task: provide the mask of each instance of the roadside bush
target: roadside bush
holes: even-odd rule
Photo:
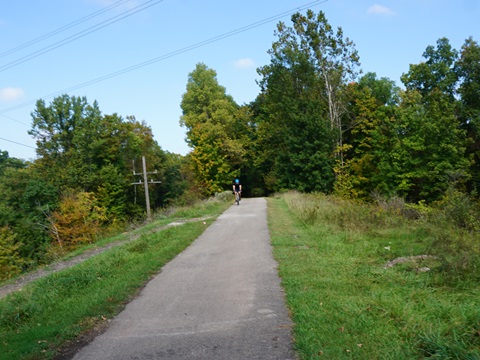
[[[106,220],[105,209],[98,206],[97,201],[93,193],[79,192],[81,193],[73,193],[64,195],[59,205],[59,209],[52,214],[50,218],[50,231],[52,239],[52,244],[61,248],[72,249],[78,245],[93,242],[96,237],[102,233],[102,225]]]
[[[216,193],[215,194],[214,199],[218,200],[222,202],[230,201],[234,199],[233,198],[232,191],[222,191],[224,192]]]
[[[193,188],[186,191],[180,196],[177,198],[173,199],[170,201],[170,205],[177,206],[191,206],[200,201],[204,198],[204,197],[201,192],[196,189]]]
[[[424,212],[428,212],[428,208],[426,206],[424,201],[421,201],[417,204],[408,204],[402,197],[394,196],[387,198],[381,195],[377,192],[373,192],[371,196],[377,206],[391,214],[402,216],[408,219],[413,220],[420,218]]]
[[[15,242],[16,235],[6,226],[1,228],[0,229],[0,280],[4,280],[8,279],[21,272],[24,261],[19,255],[18,250],[21,244]]]
[[[442,260],[443,264],[442,268],[444,273],[450,273],[453,275],[467,275],[471,274],[478,277],[478,272],[480,268],[480,243],[478,234],[459,229],[449,228],[443,226],[433,229],[433,240],[431,246],[430,252]]]
[[[452,188],[448,190],[443,198],[433,206],[428,218],[432,230],[433,240],[431,246],[431,253],[442,259],[444,272],[459,276],[457,275],[477,274],[480,267],[480,205],[463,193]]]
[[[443,223],[447,222],[458,228],[464,229],[468,231],[476,232],[480,232],[480,203],[476,202],[466,194],[459,191],[453,188],[449,188],[442,199],[433,206],[437,210],[435,216],[437,221]]]

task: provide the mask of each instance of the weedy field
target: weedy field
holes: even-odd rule
[[[297,193],[288,193],[269,200],[269,224],[275,256],[279,264],[279,270],[294,325],[295,348],[302,359],[422,359],[426,358],[445,359],[480,359],[480,316],[479,231],[474,227],[458,226],[448,205],[441,210],[430,209],[423,205],[409,206],[398,200],[367,205],[320,195],[305,195]],[[468,215],[472,209],[467,207],[464,215]]]
[[[231,205],[231,201],[208,201],[189,208],[179,208],[168,215],[162,215],[156,220],[144,227],[135,231],[135,240],[127,242],[89,259],[78,265],[47,276],[32,283],[0,300],[0,360],[26,359],[30,360],[62,358],[69,358],[68,352],[76,343],[91,332],[99,331],[105,326],[143,286],[150,278],[159,272],[162,266],[182,251],[196,239],[215,218]],[[196,219],[196,221],[158,231],[151,231],[160,226],[185,219]],[[128,233],[112,238],[117,242],[129,237]],[[104,239],[101,243],[108,243],[112,239]]]

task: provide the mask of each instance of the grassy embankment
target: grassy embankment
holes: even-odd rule
[[[179,208],[172,214],[152,222],[143,228],[136,231],[138,238],[123,245],[113,248],[78,265],[38,280],[28,285],[23,289],[0,300],[0,360],[33,359],[51,359],[69,341],[106,324],[108,319],[116,315],[150,278],[159,272],[162,266],[190,245],[232,202],[208,201],[191,208]],[[188,223],[156,232],[151,229],[182,219],[190,219],[208,216],[208,219]],[[113,238],[117,241],[128,239],[131,234],[124,234]],[[105,239],[103,244],[112,240]]]
[[[422,359],[426,358],[445,359],[480,359],[480,301],[479,236],[478,229],[471,230],[457,229],[444,217],[442,221],[433,221],[431,216],[426,216],[394,206],[366,206],[318,195],[305,195],[290,193],[279,198],[269,199],[269,222],[274,250],[294,323],[295,348],[302,359]],[[385,268],[387,262],[403,257],[412,260]],[[420,261],[413,261],[412,257],[419,255],[436,256]]]

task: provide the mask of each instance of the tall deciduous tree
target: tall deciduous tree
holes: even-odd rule
[[[260,144],[260,155],[258,161],[263,169],[265,181],[268,189],[272,191],[284,189],[296,189],[302,191],[323,191],[327,192],[331,189],[334,180],[333,167],[333,154],[335,143],[328,119],[328,110],[319,93],[323,87],[322,82],[316,77],[314,68],[301,52],[292,53],[289,58],[283,57],[281,53],[274,57],[271,64],[260,69],[263,79],[261,83],[264,99],[262,104],[263,112],[259,118],[258,133],[258,140]]]
[[[28,132],[36,139],[37,147],[37,154],[39,158],[36,163],[37,169],[44,174],[44,178],[48,179],[59,188],[65,187],[74,188],[86,186],[87,178],[93,170],[87,168],[87,163],[78,162],[76,154],[82,151],[82,144],[96,139],[91,137],[82,142],[81,137],[89,127],[94,127],[101,119],[101,114],[97,104],[89,105],[85,97],[71,97],[67,95],[63,95],[54,99],[48,107],[43,99],[37,101],[36,108],[32,114],[32,129]]]
[[[440,92],[450,98],[453,102],[458,77],[453,68],[458,57],[458,53],[451,45],[447,38],[442,38],[437,41],[437,47],[428,46],[423,54],[426,61],[419,64],[411,64],[408,72],[402,75],[401,79],[408,90],[417,90],[426,101],[430,95],[436,92]]]
[[[467,135],[470,141],[468,151],[468,155],[473,157],[472,168],[472,182],[470,186],[470,190],[480,191],[480,45],[470,37],[465,42],[460,51],[460,57],[456,64],[455,69],[460,81],[458,92],[460,96],[461,106],[461,120],[463,128],[467,130]]]
[[[400,107],[399,118],[400,127],[398,134],[404,147],[401,153],[406,154],[410,153],[410,160],[404,163],[404,171],[399,189],[407,192],[413,201],[421,199],[434,200],[443,194],[451,182],[464,183],[469,179],[468,162],[466,155],[467,140],[465,131],[458,116],[460,107],[459,102],[455,96],[458,80],[458,74],[455,70],[455,65],[458,58],[458,52],[451,47],[448,39],[442,38],[437,41],[437,48],[429,45],[423,55],[427,61],[417,65],[410,65],[410,71],[403,75],[402,79],[407,89]]]
[[[199,189],[207,195],[226,189],[234,177],[239,175],[238,170],[244,160],[245,152],[244,145],[240,138],[242,129],[237,115],[239,108],[231,96],[227,95],[225,88],[218,84],[215,71],[208,68],[205,64],[199,63],[194,70],[189,74],[186,91],[182,98],[181,106],[183,114],[180,120],[181,125],[187,128],[187,143],[193,148],[190,159]]]
[[[418,91],[406,91],[402,96],[402,100],[395,119],[394,143],[390,154],[389,152],[392,175],[389,182],[394,191],[412,201],[426,200],[431,201],[439,199],[445,192],[453,181],[462,181],[468,177],[468,161],[465,155],[465,131],[459,127],[458,120],[455,114],[456,105],[440,93],[429,95],[428,105]]]
[[[328,22],[324,13],[320,11],[317,16],[310,9],[305,16],[297,14],[292,17],[294,27],[299,38],[302,51],[308,54],[324,83],[329,112],[329,116],[332,128],[337,131],[337,155],[341,164],[343,165],[343,133],[344,127],[342,123],[342,119],[346,109],[345,101],[343,89],[349,80],[354,80],[357,75],[357,68],[360,64],[358,54],[352,41],[344,37],[342,28],[338,27],[336,33]]]
[[[354,126],[346,133],[345,139],[346,157],[344,169],[338,177],[335,186],[336,191],[344,196],[360,198],[367,198],[375,191],[383,191],[387,188],[386,177],[382,170],[386,154],[391,151],[392,123],[392,117],[398,102],[398,94],[399,90],[391,80],[385,78],[377,79],[375,73],[368,73],[356,83],[349,84],[347,92],[349,99],[348,113]]]
[[[461,100],[464,106],[464,121],[469,122],[473,122],[477,124],[480,122],[480,47],[478,43],[471,38],[468,38],[465,42],[461,49],[459,58],[456,64],[455,69],[460,81],[458,92],[461,96]]]
[[[359,79],[358,84],[361,89],[367,89],[375,99],[378,106],[381,107],[381,106],[392,107],[398,105],[400,89],[396,85],[394,81],[384,77],[378,79],[377,74],[372,72],[368,72]]]
[[[342,123],[346,108],[344,93],[345,87],[350,80],[356,77],[359,58],[352,42],[344,36],[341,27],[334,31],[322,11],[316,14],[309,9],[305,15],[297,13],[292,16],[292,27],[288,27],[282,21],[278,24],[276,32],[278,40],[274,42],[270,51],[271,64],[258,69],[262,79],[260,83],[264,97],[264,114],[262,122],[259,126],[261,141],[264,141],[264,155],[265,163],[272,162],[267,158],[272,156],[275,160],[270,171],[265,175],[267,183],[273,183],[276,188],[295,188],[308,191],[329,191],[333,183],[333,164],[334,156],[341,164],[343,160],[343,133],[346,125]],[[277,153],[271,153],[272,149],[278,149]]]

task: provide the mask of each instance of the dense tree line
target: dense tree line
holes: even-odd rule
[[[454,50],[446,38],[439,39],[436,46],[428,46],[423,54],[424,62],[410,66],[409,71],[402,76],[403,90],[388,78],[377,78],[375,73],[360,74],[360,58],[352,41],[345,37],[341,28],[334,30],[322,12],[307,11],[305,15],[298,13],[292,16],[292,27],[280,22],[277,27],[276,40],[269,51],[271,63],[258,69],[261,92],[253,103],[239,107],[217,82],[215,72],[201,63],[191,74],[182,104],[183,118],[195,163],[192,169],[197,183],[209,193],[225,188],[235,175],[244,179],[246,189],[254,188],[256,193],[266,193],[290,189],[305,191],[333,192],[348,197],[368,199],[374,194],[385,196],[400,196],[411,202],[440,200],[450,186],[475,195],[480,185],[480,46],[471,38],[466,40],[460,51]],[[217,168],[211,173],[203,171],[208,166]],[[218,94],[218,98],[212,99],[211,94]],[[192,102],[198,106],[193,110]]]
[[[480,186],[480,45],[469,37],[460,50],[453,49],[447,38],[438,39],[436,45],[425,48],[423,63],[412,65],[401,78],[403,89],[387,78],[378,78],[374,72],[361,75],[359,55],[352,41],[345,37],[341,28],[333,29],[323,12],[292,15],[291,26],[281,22],[276,26],[276,40],[269,51],[270,63],[258,69],[260,92],[251,104],[239,105],[217,81],[216,72],[200,62],[189,75],[181,104],[182,113],[180,124],[185,127],[191,152],[185,156],[164,152],[154,139],[150,126],[131,117],[123,118],[116,114],[103,115],[96,102],[90,105],[85,97],[58,96],[49,104],[39,99],[32,114],[32,127],[29,132],[36,140],[38,158],[32,162],[11,158],[4,150],[0,155],[0,270],[8,276],[43,262],[82,243],[94,241],[99,234],[112,229],[121,229],[130,221],[144,216],[144,197],[135,192],[132,160],[141,165],[141,156],[146,156],[149,171],[157,170],[160,184],[151,187],[151,202],[155,209],[174,202],[184,202],[230,189],[233,178],[240,177],[247,196],[257,196],[290,189],[308,192],[317,191],[366,200],[374,194],[387,197],[398,196],[412,202],[436,202],[452,189],[477,197]]]
[[[116,114],[103,115],[97,103],[89,104],[86,98],[64,95],[56,98],[48,105],[42,100],[38,101],[32,115],[32,127],[29,132],[36,140],[38,158],[31,163],[9,157],[7,152],[1,152],[0,161],[0,212],[0,266],[4,276],[52,259],[56,256],[70,250],[83,243],[93,242],[103,233],[114,230],[120,230],[132,220],[142,219],[145,209],[145,200],[142,187],[136,192],[132,182],[137,182],[139,178],[132,175],[134,171],[141,172],[142,156],[146,157],[149,171],[157,171],[156,179],[163,183],[150,186],[151,203],[154,208],[162,207],[182,194],[186,186],[185,177],[183,173],[184,159],[180,156],[163,151],[154,140],[151,129],[143,122],[137,121],[134,117],[122,118]],[[137,160],[135,169],[132,160]]]

